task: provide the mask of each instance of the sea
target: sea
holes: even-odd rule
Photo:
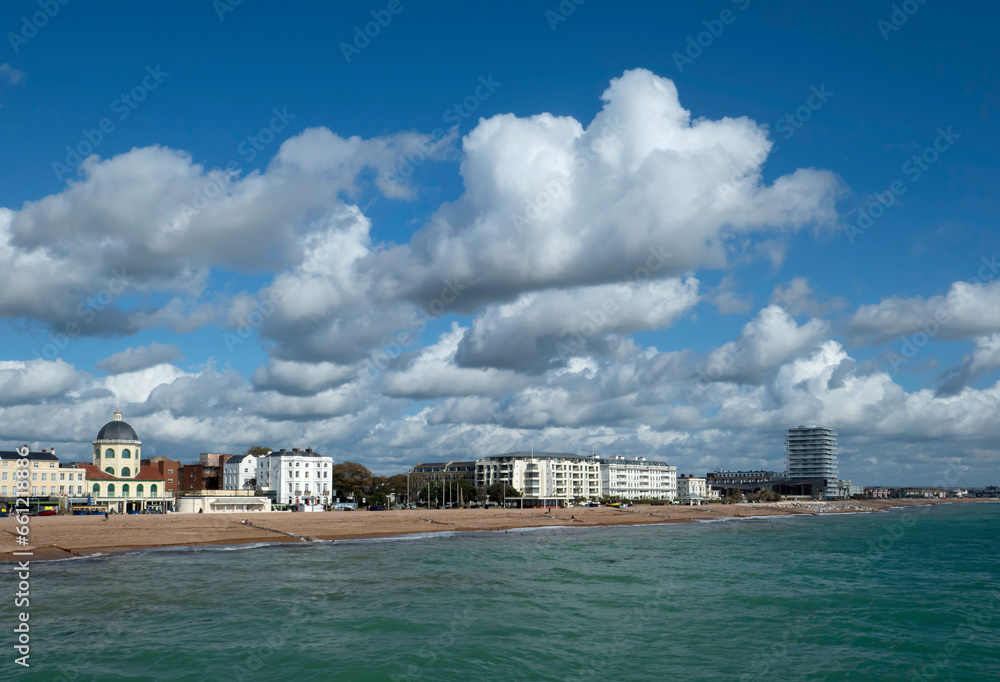
[[[1000,680],[1000,503],[906,508],[879,513],[756,518],[628,527],[433,533],[379,540],[178,549],[32,564],[30,570],[30,670],[14,665],[14,648],[6,646],[0,680],[601,680]],[[2,566],[7,591],[0,614],[9,642],[19,609],[13,609],[14,568]]]

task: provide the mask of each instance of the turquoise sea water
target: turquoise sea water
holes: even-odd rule
[[[854,680],[877,679],[1000,680],[1000,504],[966,504],[881,513],[731,521],[637,527],[439,535],[367,542],[173,551],[32,565],[30,674],[13,665],[14,651],[8,646],[0,679],[79,680]],[[13,581],[6,578],[1,622],[14,624]]]

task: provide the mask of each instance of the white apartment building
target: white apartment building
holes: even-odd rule
[[[580,498],[587,501],[596,500],[600,495],[600,470],[597,458],[569,453],[525,452],[514,452],[482,458],[476,461],[476,487],[486,487],[502,481],[521,491],[524,496],[522,502],[525,506],[557,506],[576,501]]]
[[[249,454],[231,456],[223,465],[223,490],[244,490],[249,480],[257,478],[257,457]]]
[[[643,457],[612,456],[598,459],[600,474],[600,488],[602,497],[632,500],[639,499],[674,499],[677,495],[677,482],[676,467],[670,466],[664,461],[648,461]]]
[[[330,504],[333,491],[333,458],[314,452],[310,447],[304,450],[294,449],[276,452],[257,458],[256,467],[257,484],[263,489],[276,492],[276,502],[280,504],[299,505],[309,508]]]
[[[677,495],[683,502],[687,502],[691,504],[699,504],[703,501],[709,499],[709,496],[706,477],[696,477],[692,475],[681,475],[677,480]]]

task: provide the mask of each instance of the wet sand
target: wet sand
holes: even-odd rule
[[[105,521],[103,516],[74,516],[32,517],[29,522],[28,546],[19,546],[16,541],[16,518],[0,518],[0,562],[29,559],[33,561],[125,552],[138,549],[204,545],[230,545],[264,542],[300,542],[304,540],[341,540],[393,536],[427,532],[503,530],[527,527],[564,526],[585,527],[687,522],[714,518],[843,512],[870,512],[896,507],[946,503],[975,502],[986,500],[874,500],[821,503],[719,504],[692,506],[668,505],[664,506],[638,505],[622,510],[607,507],[527,510],[501,509],[416,510],[297,513],[116,515]],[[12,552],[32,551],[31,557],[14,556]],[[249,519],[253,525],[242,525],[242,519]]]

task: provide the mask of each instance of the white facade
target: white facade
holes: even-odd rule
[[[86,480],[86,470],[72,466],[61,465],[58,471],[58,483],[51,486],[54,495],[69,497],[84,497],[88,494]],[[54,479],[57,474],[51,474]]]
[[[694,503],[700,503],[701,501],[709,498],[706,478],[702,477],[686,476],[682,475],[677,481],[677,487],[678,497],[683,501]]]
[[[257,459],[256,468],[257,483],[262,489],[276,492],[276,502],[281,504],[310,506],[330,504],[333,491],[333,458],[314,452],[309,448],[302,450],[295,448],[271,453]]]
[[[257,478],[257,457],[249,454],[237,455],[230,458],[223,464],[223,490],[241,490],[245,489],[247,482],[253,479]]]
[[[597,459],[569,453],[545,453],[516,452],[484,458],[476,461],[476,487],[485,487],[503,481],[522,492],[525,500],[573,502],[578,498],[596,501],[600,494],[600,471]]]
[[[644,457],[628,458],[621,456],[614,456],[604,459],[599,459],[601,496],[627,500],[644,499],[674,499],[677,495],[677,485],[676,468],[662,461],[647,461]]]

